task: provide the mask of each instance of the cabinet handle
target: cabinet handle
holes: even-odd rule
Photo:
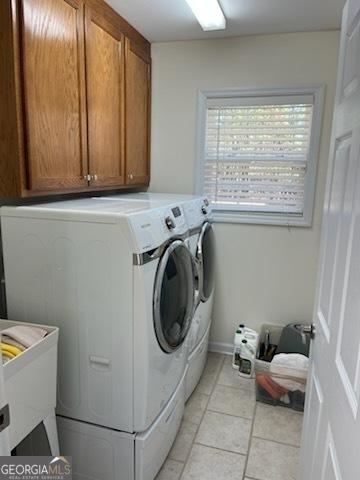
[[[131,172],[128,176],[128,178],[132,180],[133,179],[133,175]]]
[[[86,176],[85,174],[83,178],[89,182],[93,181],[97,181],[98,180],[98,176],[97,174],[93,175],[87,174]]]

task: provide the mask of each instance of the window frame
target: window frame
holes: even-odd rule
[[[317,166],[320,149],[325,92],[325,84],[316,85],[293,87],[253,88],[232,88],[213,90],[199,90],[198,95],[197,144],[195,181],[195,192],[199,195],[203,194],[203,185],[205,161],[206,119],[207,106],[208,100],[219,98],[258,97],[294,96],[310,95],[314,97],[312,126],[309,153],[304,191],[304,208],[303,215],[279,214],[236,211],[224,211],[213,209],[215,222],[239,223],[307,227],[311,227],[312,223],[315,199],[315,191],[317,175]]]

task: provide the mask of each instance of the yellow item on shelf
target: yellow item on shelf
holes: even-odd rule
[[[3,350],[2,349],[2,354],[3,356],[8,358],[10,359],[15,358],[15,355],[7,351]]]
[[[8,343],[1,342],[1,348],[3,352],[7,352],[13,355],[14,357],[18,355],[23,352],[19,349],[19,348],[12,345],[6,344]]]

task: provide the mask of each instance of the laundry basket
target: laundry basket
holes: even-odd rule
[[[256,388],[256,396],[258,401],[273,405],[279,405],[291,408],[300,411],[304,410],[306,383],[307,381],[309,348],[309,337],[301,334],[301,324],[291,324],[286,327],[268,324],[264,324],[261,329],[260,338],[255,364]],[[291,355],[291,359],[296,366],[285,364],[280,361],[289,360],[288,354],[302,354],[300,355]]]

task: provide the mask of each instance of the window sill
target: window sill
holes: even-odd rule
[[[311,219],[306,218],[303,216],[286,216],[273,214],[252,214],[236,212],[221,212],[213,210],[213,214],[214,222],[219,223],[250,224],[279,226],[290,227],[311,227]]]

